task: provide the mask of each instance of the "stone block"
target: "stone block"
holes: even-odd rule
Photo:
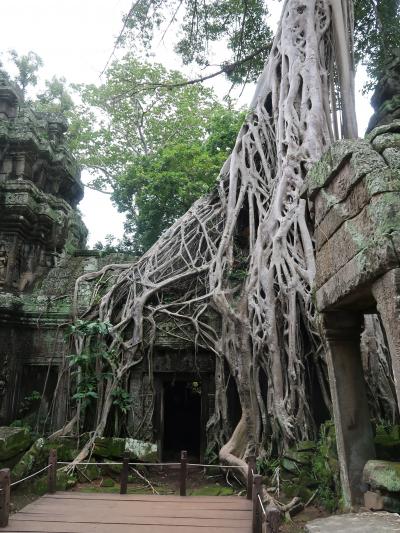
[[[369,491],[367,491],[364,495],[364,507],[370,510],[378,511],[384,509],[383,497],[380,493]]]
[[[381,153],[388,148],[396,148],[400,151],[400,132],[385,132],[380,135],[376,136],[371,143],[374,149]]]
[[[364,179],[365,183],[365,186],[369,196],[375,195],[379,193],[389,192],[400,191],[400,170],[389,168],[381,169],[367,174]]]
[[[400,527],[399,516],[391,513],[383,512],[364,512],[362,513],[354,513],[331,516],[314,520],[306,524],[305,528],[305,532],[310,533],[350,533],[354,532],[371,533],[391,533],[400,531]]]
[[[371,460],[366,463],[363,472],[363,482],[369,485],[372,490],[383,490],[389,492],[400,492],[400,462],[394,462],[378,460]]]
[[[5,461],[21,453],[28,449],[32,441],[30,433],[28,429],[23,427],[22,428],[12,427],[0,427],[0,461]]]
[[[366,135],[365,138],[366,141],[372,142],[377,136],[385,134],[389,132],[396,132],[400,133],[400,119],[396,119],[391,122],[392,123],[382,125],[375,128]]]
[[[103,437],[96,438],[93,451],[94,455],[105,458],[111,457],[114,458],[123,458],[124,453],[128,453],[131,459],[144,462],[155,462],[157,459],[157,445],[152,443],[130,438]]]
[[[346,197],[349,191],[356,182],[368,173],[385,166],[385,162],[381,156],[374,150],[368,142],[357,140],[344,140],[334,143],[322,157],[310,170],[307,177],[308,195],[313,201],[321,188],[329,185],[332,181],[342,170],[345,166],[347,167],[343,172],[337,186],[338,192],[342,198]]]
[[[323,246],[317,252],[317,269],[316,284],[317,290],[359,253],[358,270],[365,270],[369,280],[379,275],[385,267],[394,268],[392,255],[397,253],[393,248],[393,240],[400,232],[400,192],[390,192],[374,196],[369,204],[358,214],[354,218],[345,221]],[[374,260],[375,255],[378,260],[379,267]]]
[[[48,453],[45,447],[45,439],[39,437],[33,444],[25,453],[20,460],[15,466],[12,471],[11,474],[12,479],[16,480],[20,479],[33,472],[35,466],[39,468],[45,465],[47,461]]]
[[[387,239],[384,245],[377,247],[365,248],[358,253],[329,279],[320,286],[317,286],[316,297],[317,307],[319,311],[325,311],[333,308],[357,291],[360,298],[364,288],[369,282],[373,281],[382,275],[390,268],[394,268],[398,265],[397,252],[398,246]]]
[[[365,181],[363,179],[352,189],[346,201],[334,203],[332,207],[320,221],[318,225],[316,226],[314,236],[316,245],[316,249],[318,252],[325,243],[339,228],[346,220],[353,218],[367,205],[370,197],[367,190]],[[326,194],[325,190],[323,188],[317,198]]]
[[[390,168],[394,170],[400,170],[400,148],[389,147],[384,150],[382,155]]]

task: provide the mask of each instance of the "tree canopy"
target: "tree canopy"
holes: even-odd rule
[[[133,55],[128,53],[121,60],[113,62],[106,71],[103,83],[99,85],[71,85],[63,78],[54,77],[44,82],[44,89],[26,100],[37,112],[62,112],[69,122],[67,141],[71,150],[91,176],[88,186],[109,193],[120,211],[126,214],[126,232],[121,245],[137,253],[143,253],[169,225],[185,212],[196,199],[207,192],[215,184],[220,168],[234,144],[237,132],[244,118],[244,112],[235,110],[229,98],[221,104],[212,90],[199,85],[185,85],[186,79],[177,71],[169,71],[161,65],[138,61]],[[12,57],[18,72],[14,80],[19,86],[24,79],[24,91],[36,86],[42,60],[33,51],[26,56],[19,56],[15,53]],[[176,85],[168,89],[165,85]]]
[[[192,203],[215,183],[220,168],[234,144],[237,133],[245,113],[236,111],[230,102],[220,103],[212,91],[200,85],[179,86],[171,89],[162,84],[184,83],[185,79],[178,71],[167,71],[162,65],[140,62],[128,53],[121,61],[113,63],[107,71],[105,82],[98,87],[93,85],[79,87],[81,102],[78,114],[91,123],[90,131],[78,146],[75,137],[75,148],[83,165],[92,173],[91,185],[98,188],[107,188],[112,191],[112,197],[119,209],[127,214],[126,234],[125,240],[136,253],[144,252],[168,226],[188,209]],[[141,84],[140,90],[131,89]],[[153,84],[160,84],[155,90]]]
[[[202,3],[195,0],[137,0],[127,14],[118,42],[123,45],[130,44],[137,50],[138,44],[148,50],[173,24],[178,24],[180,30],[174,47],[181,56],[185,64],[194,63],[202,67],[209,67],[211,62],[212,43],[226,41],[226,55],[219,61],[223,71],[234,83],[256,80],[270,49],[272,38],[272,33],[268,23],[268,3],[260,0],[208,0]],[[383,71],[387,52],[400,42],[400,0],[348,0],[352,4],[355,20],[355,54],[356,60],[366,65],[373,85]]]

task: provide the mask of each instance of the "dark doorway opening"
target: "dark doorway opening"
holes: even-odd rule
[[[190,461],[198,461],[200,457],[201,445],[201,383],[193,381],[173,381],[169,382],[164,382],[164,428],[163,461],[178,461],[180,458],[180,450],[187,450]]]

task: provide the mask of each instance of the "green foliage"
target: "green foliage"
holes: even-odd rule
[[[339,469],[337,456],[334,426],[333,422],[329,421],[321,426],[320,431],[320,437],[317,443],[317,450],[313,456],[312,469],[312,473],[318,483],[318,501],[330,512],[337,510],[341,498],[340,487]]]
[[[18,416],[24,416],[32,411],[32,409],[36,408],[38,404],[41,400],[42,396],[38,391],[34,390],[29,395],[25,396],[19,404]]]
[[[224,104],[219,103],[211,90],[198,85],[170,88],[166,88],[163,84],[185,82],[180,72],[166,70],[162,65],[140,62],[131,54],[127,54],[123,59],[112,64],[106,74],[106,81],[99,87],[92,85],[79,87],[82,104],[79,112],[85,117],[94,117],[92,131],[84,147],[76,149],[82,163],[91,171],[92,179],[91,186],[102,189],[109,187],[114,191],[112,197],[120,211],[127,214],[126,232],[131,241],[124,242],[136,253],[142,253],[157,239],[160,233],[184,213],[197,198],[207,192],[215,182],[222,165],[233,146],[236,136],[244,117],[244,112],[235,111],[229,101]]]
[[[16,67],[18,71],[17,75],[14,79],[21,89],[24,96],[26,95],[26,91],[29,86],[36,86],[38,81],[37,71],[43,66],[43,60],[34,51],[30,51],[25,55],[19,55],[14,49],[9,51],[9,56]]]
[[[113,374],[112,370],[115,364],[115,353],[107,349],[104,340],[109,332],[110,324],[99,320],[93,321],[87,321],[79,319],[68,327],[68,335],[87,340],[83,349],[78,353],[69,355],[69,364],[72,370],[72,376],[76,378],[76,390],[72,397],[79,405],[82,412],[99,397],[98,388],[106,380],[111,378]],[[126,414],[131,407],[133,399],[129,393],[121,387],[117,387],[112,391],[113,405],[123,413]]]
[[[133,399],[131,395],[127,391],[120,387],[118,387],[112,392],[113,400],[113,405],[117,406],[121,412],[125,414],[129,411],[132,406]]]
[[[176,50],[181,56],[185,64],[194,63],[203,67],[208,67],[213,53],[212,43],[226,42],[227,47],[226,58],[219,63],[229,79],[236,83],[256,80],[261,71],[271,43],[271,31],[268,25],[268,8],[265,1],[257,0],[242,1],[232,0],[216,0],[200,3],[194,0],[138,0],[127,16],[125,38],[122,42],[132,44],[140,54],[140,46],[149,49],[154,43],[154,36],[163,30],[168,32],[168,24],[174,22],[176,26],[175,12],[180,10],[182,23],[177,33]],[[392,49],[400,46],[399,0],[353,0],[355,19],[355,59],[366,65],[371,79],[369,89],[384,72],[384,64]],[[250,57],[249,61],[241,62],[246,57]]]
[[[272,34],[267,22],[268,14],[266,3],[261,0],[216,0],[200,3],[190,0],[138,0],[130,11],[126,19],[125,43],[127,40],[138,48],[138,43],[148,50],[154,43],[154,36],[163,30],[167,31],[170,24],[176,21],[175,15],[180,11],[182,23],[177,33],[179,39],[176,45],[176,50],[181,56],[185,65],[193,62],[202,67],[209,66],[209,53],[213,43],[226,43],[226,58],[221,62],[227,76],[234,82],[256,80],[262,68],[270,46]],[[235,68],[229,67],[233,63],[237,64]],[[242,61],[250,56],[250,60]]]
[[[61,113],[67,116],[75,109],[75,105],[72,94],[72,88],[68,85],[66,80],[64,77],[58,78],[53,75],[53,79],[45,81],[45,91],[37,95],[36,100],[34,103],[35,110],[39,111]]]
[[[104,342],[104,337],[108,334],[110,325],[108,322],[97,321],[87,321],[79,319],[68,327],[67,335],[81,339],[85,339],[86,342],[83,349],[77,353],[69,355],[69,364],[72,370],[72,376],[75,377],[76,385],[76,389],[72,397],[79,405],[81,410],[85,410],[92,402],[98,398],[98,385],[102,380],[106,379],[110,372],[110,368],[109,364],[112,359],[113,354],[107,351]]]
[[[372,89],[381,76],[386,73],[386,62],[389,60],[394,49],[400,47],[400,4],[399,0],[354,0],[355,22],[355,59],[365,65],[370,79],[366,87],[367,90]]]
[[[93,321],[86,321],[81,319],[77,319],[73,324],[69,325],[68,330],[68,335],[75,334],[84,337],[90,335],[106,335],[109,331],[111,324],[108,322],[103,322],[99,320]]]

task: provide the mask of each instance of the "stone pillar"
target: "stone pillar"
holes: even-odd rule
[[[377,280],[372,287],[372,292],[377,304],[377,309],[382,321],[386,335],[390,352],[398,405],[400,410],[400,267],[389,271]]]
[[[362,472],[367,461],[375,457],[374,444],[360,350],[360,338],[363,322],[363,317],[359,312],[337,311],[323,314],[324,331],[328,349],[327,358],[338,452],[339,458],[342,489],[345,507],[349,509],[361,503],[362,493]]]
[[[9,157],[5,156],[3,161],[2,164],[0,172],[0,178],[7,179],[11,176],[13,167],[13,162],[11,157]]]
[[[26,163],[25,159],[25,155],[23,152],[19,152],[15,154],[15,170],[17,179],[24,179],[25,175],[25,163]]]

